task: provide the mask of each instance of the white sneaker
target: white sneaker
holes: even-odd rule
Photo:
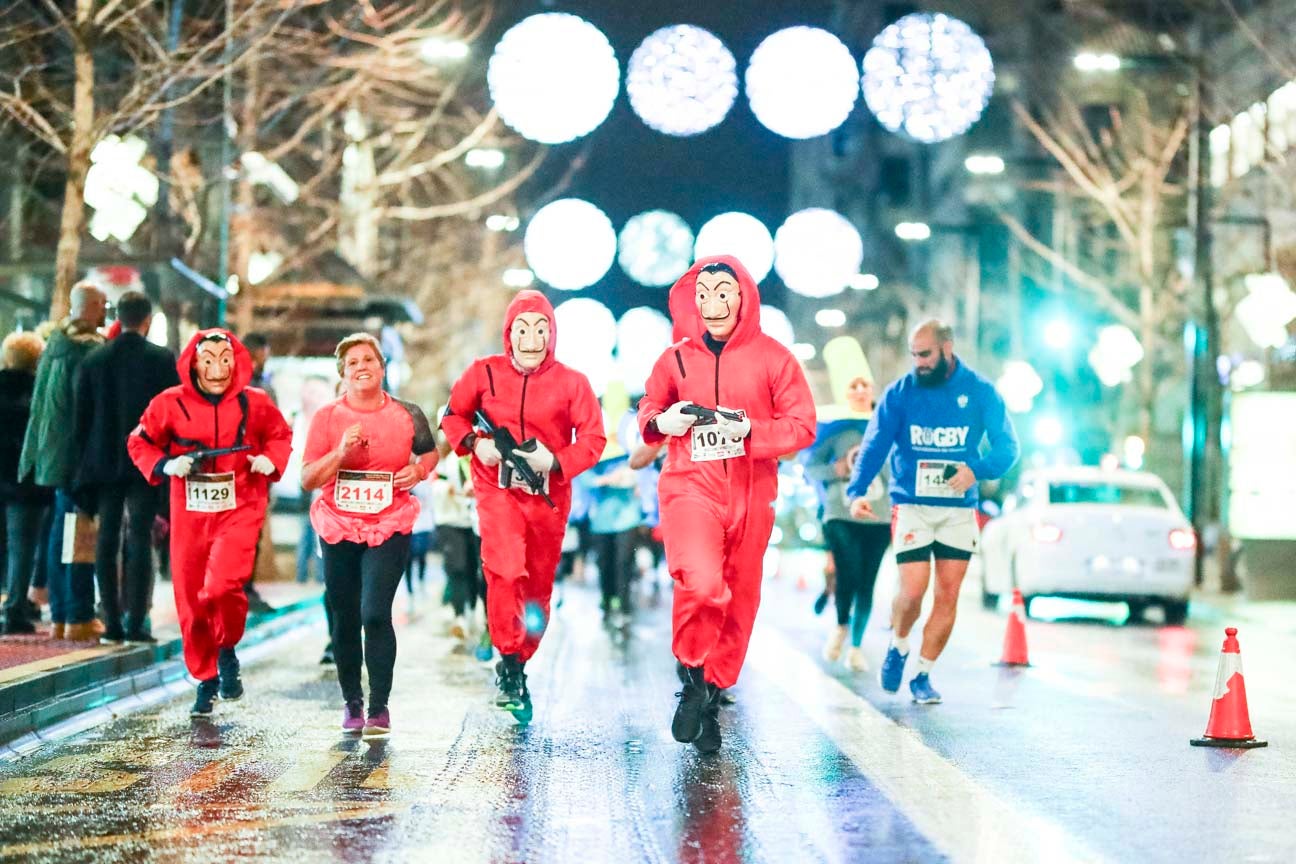
[[[860,673],[867,672],[869,668],[864,653],[860,647],[851,647],[847,653],[846,660],[846,666],[852,672]]]
[[[455,617],[450,628],[450,635],[454,638],[461,640],[466,639],[468,634],[468,627],[464,616],[460,615]]]
[[[834,663],[840,659],[842,649],[845,643],[847,635],[847,626],[839,626],[831,630],[827,640],[823,649],[823,657],[827,662]]]

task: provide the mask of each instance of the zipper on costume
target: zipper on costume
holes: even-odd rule
[[[524,442],[527,438],[525,424],[525,403],[529,378],[529,374],[523,377],[523,386],[521,396],[521,400],[519,416],[520,424],[520,440]]]
[[[715,375],[714,379],[715,405],[718,408],[720,404],[720,364],[723,348],[721,348],[721,353],[715,353]],[[728,477],[728,459],[720,460],[725,473]]]

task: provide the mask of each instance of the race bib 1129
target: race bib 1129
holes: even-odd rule
[[[190,512],[209,513],[223,512],[235,509],[236,502],[234,473],[206,474],[190,474],[185,478],[186,510]]]

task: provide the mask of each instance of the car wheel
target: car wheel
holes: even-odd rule
[[[1148,605],[1146,601],[1136,600],[1131,600],[1126,601],[1129,612],[1127,623],[1138,623],[1145,620],[1145,615]]]
[[[1162,606],[1166,624],[1172,626],[1180,626],[1184,624],[1187,618],[1188,613],[1189,601],[1185,600],[1164,600]]]

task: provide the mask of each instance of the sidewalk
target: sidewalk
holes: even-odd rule
[[[49,622],[41,622],[39,634],[28,636],[0,636],[0,751],[19,751],[41,743],[37,732],[79,713],[184,677],[180,638],[171,585],[160,581],[155,589],[152,622],[157,645],[101,645],[93,641],[75,642],[48,639]],[[315,614],[322,594],[322,585],[280,581],[257,584],[258,590],[275,611],[249,617],[248,632],[241,644],[251,645],[305,622]],[[321,646],[325,641],[321,626]]]

